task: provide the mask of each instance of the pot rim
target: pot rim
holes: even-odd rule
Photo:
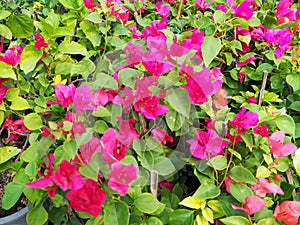
[[[23,217],[24,216],[28,213],[28,208],[27,206],[21,210],[10,215],[5,217],[0,218],[0,225],[4,225],[8,223],[9,222],[13,222],[19,220],[19,218]]]

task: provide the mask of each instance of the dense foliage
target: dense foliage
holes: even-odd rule
[[[2,203],[4,209],[10,209],[23,193],[29,200],[28,224],[44,224],[48,219],[54,224],[155,225],[255,224],[262,225],[284,224],[297,225],[300,213],[300,195],[297,191],[300,179],[300,150],[296,149],[300,142],[300,42],[300,3],[287,0],[276,1],[243,0],[182,1],[170,0],[155,2],[144,0],[124,1],[60,0],[18,1],[6,0],[1,2],[0,21],[0,120],[2,141],[0,151],[0,171],[11,171],[13,178],[6,188]]]

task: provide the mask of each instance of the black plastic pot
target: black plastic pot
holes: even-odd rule
[[[0,219],[0,225],[27,225],[26,219],[26,215],[28,211],[28,208],[26,207],[21,210],[11,215],[1,218]]]

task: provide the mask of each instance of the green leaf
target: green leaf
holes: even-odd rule
[[[0,35],[5,37],[6,38],[11,40],[12,38],[12,33],[11,31],[6,25],[0,24]]]
[[[191,107],[189,94],[188,93],[185,89],[178,88],[176,89],[171,89],[167,91],[166,99],[174,110],[180,113],[189,119]]]
[[[300,78],[299,74],[295,74],[291,75],[287,75],[286,78],[286,82],[292,87],[294,92],[296,92],[300,90]]]
[[[24,72],[26,74],[34,70],[38,61],[39,61],[42,56],[42,50],[39,50],[37,49],[33,46],[30,45],[25,47],[21,55],[20,62],[20,67]]]
[[[255,178],[251,172],[247,169],[241,166],[234,166],[229,172],[229,176],[234,180],[238,182],[245,182],[250,184],[254,184],[258,182],[256,180]]]
[[[73,41],[69,42],[68,40],[64,40],[58,47],[58,49],[61,53],[70,54],[74,54],[87,55],[87,49],[82,45],[78,43]]]
[[[110,88],[116,90],[118,89],[118,84],[116,80],[111,76],[103,73],[98,73],[96,77],[96,81],[91,85],[93,85],[99,88],[103,87],[104,88]]]
[[[78,9],[83,2],[81,1],[83,0],[77,1],[79,0],[59,0],[59,1],[65,8],[74,10]]]
[[[272,72],[274,68],[271,64],[267,63],[264,63],[260,64],[257,68],[254,73],[247,73],[248,76],[253,80],[259,81],[262,80],[263,76],[263,72],[266,71],[269,73],[271,73]]]
[[[208,68],[209,65],[218,54],[221,49],[221,42],[219,38],[215,38],[212,36],[206,36],[204,40],[204,42],[201,47],[201,49],[205,66],[207,66]]]
[[[97,26],[96,26],[88,21],[86,20],[85,20],[80,23],[80,26],[86,37],[92,43],[94,47],[99,46],[101,42],[101,37],[98,31],[97,30]]]
[[[213,16],[214,20],[215,23],[219,23],[224,21],[229,18],[230,18],[231,14],[230,16],[230,13],[224,13],[224,12],[220,10],[216,10]]]
[[[139,225],[163,225],[162,221],[158,218],[156,217],[151,217],[147,219],[142,223]]]
[[[275,219],[276,218],[270,217],[269,218],[265,218],[258,221],[257,225],[277,225],[278,224]]]
[[[71,139],[72,140],[66,140],[63,145],[63,147],[64,151],[68,154],[70,158],[74,158],[77,153],[78,148],[77,144],[75,140]]]
[[[275,164],[274,166],[278,171],[282,172],[286,172],[289,168],[289,162],[288,158],[284,157],[279,158],[276,160],[278,160],[278,164]]]
[[[102,19],[99,13],[95,12],[93,12],[89,14],[85,17],[85,20],[92,21],[90,22],[97,23],[101,23],[102,21]]]
[[[212,210],[210,208],[206,207],[202,210],[202,213],[205,219],[209,221],[211,223],[213,223],[214,219],[214,215]]]
[[[153,215],[160,207],[164,206],[164,204],[160,203],[155,196],[149,193],[142,193],[136,197],[134,201],[134,205],[139,211],[144,213]]]
[[[16,80],[16,75],[13,70],[13,68],[10,64],[6,64],[5,62],[0,61],[0,78],[10,78]]]
[[[184,116],[181,114],[175,111],[170,111],[170,112],[166,114],[166,120],[167,124],[171,131],[177,131],[183,126],[184,122]]]
[[[194,194],[193,197],[196,197],[204,200],[207,199],[211,199],[215,198],[220,195],[220,188],[215,185],[211,183],[202,183],[201,185]]]
[[[31,113],[29,114],[24,117],[24,125],[30,130],[36,130],[42,128],[43,124],[41,117],[36,113]]]
[[[242,184],[238,184],[231,182],[230,187],[230,192],[233,197],[240,202],[241,202],[248,196],[253,195],[252,189],[247,186]]]
[[[238,216],[230,216],[232,217],[228,217],[226,218],[220,219],[222,223],[223,222],[226,225],[250,225],[249,221],[244,217]]]
[[[153,169],[157,171],[159,175],[164,176],[170,175],[171,174],[177,171],[175,167],[171,161],[171,160],[165,157],[156,157],[154,161],[154,164]]]
[[[11,31],[14,37],[19,38],[29,38],[34,32],[33,19],[24,14],[14,14],[16,15],[12,15],[7,22],[7,25]]]
[[[13,99],[12,99],[11,103],[12,101],[12,103],[10,107],[11,110],[25,110],[30,108],[30,106],[26,99],[25,99],[21,97],[17,97]]]
[[[207,164],[213,168],[217,170],[222,170],[226,168],[227,166],[227,160],[223,155],[219,155],[209,160],[209,162]]]
[[[17,182],[10,182],[5,188],[4,195],[2,201],[2,208],[6,210],[7,210],[14,206],[20,197],[22,193],[24,186],[24,185],[16,183]]]
[[[1,148],[0,149],[0,164],[1,164],[7,161],[17,155],[21,152],[21,149],[20,149],[16,147],[10,146],[6,146]]]
[[[42,204],[37,204],[34,208],[30,210],[26,216],[26,220],[28,224],[40,225],[44,225],[47,222],[48,218],[48,214],[44,207],[43,208]]]
[[[11,15],[11,12],[7,10],[1,10],[0,13],[0,20],[2,20],[6,18]]]
[[[249,26],[253,27],[257,27],[261,25],[261,22],[257,17],[253,16],[248,20]]]
[[[275,16],[270,15],[266,15],[263,22],[263,25],[268,28],[278,28],[278,25],[277,20],[273,17]]]
[[[270,175],[270,170],[264,166],[259,166],[257,169],[256,174],[256,178],[268,178]]]
[[[295,137],[295,129],[296,131],[295,123],[292,117],[288,115],[279,115],[272,121],[275,122],[279,129],[284,131],[284,132],[289,134],[293,136],[291,137]]]
[[[84,78],[86,78],[91,74],[93,73],[96,67],[94,63],[89,59],[83,59],[78,63],[74,65],[73,66],[71,70],[71,76],[81,74],[79,75],[83,75]]]
[[[242,138],[246,145],[249,149],[251,151],[252,151],[253,145],[253,138],[251,134],[252,133],[245,133],[241,135]]]
[[[127,205],[122,201],[115,202],[111,201],[110,201],[106,203],[104,207],[104,225],[128,225],[129,223],[129,209]]]
[[[174,210],[169,219],[169,225],[192,225],[193,223],[193,219],[194,215],[193,211],[185,209],[176,209],[178,210]]]
[[[133,89],[135,85],[135,82],[136,78],[140,77],[143,73],[141,71],[130,68],[126,68],[121,70],[118,72],[119,83],[129,87]]]
[[[300,111],[300,101],[294,101],[296,102],[292,102],[292,103],[288,108],[298,112]]]
[[[2,122],[3,123],[5,118],[4,113],[3,111],[0,111],[0,128],[2,126]],[[1,163],[0,162],[0,164],[1,164]]]
[[[191,197],[187,197],[183,199],[179,204],[192,209],[199,209],[201,207],[203,200],[199,199],[201,198]]]
[[[197,214],[196,217],[196,225],[209,225],[209,223],[207,219],[203,216],[199,214]]]

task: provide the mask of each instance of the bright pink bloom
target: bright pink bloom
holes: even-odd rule
[[[19,63],[20,59],[22,53],[24,48],[18,45],[15,45],[13,46],[7,50],[6,50],[4,55],[2,56],[0,56],[0,61],[5,62],[7,64],[11,64],[9,65],[15,66]]]
[[[100,139],[96,138],[93,135],[91,139],[88,143],[83,144],[80,148],[81,155],[85,162],[86,161],[88,163],[92,161],[92,158],[95,152],[101,152],[101,146]]]
[[[76,88],[73,84],[67,85],[69,86],[62,84],[56,84],[55,87],[55,97],[57,98],[57,102],[53,101],[54,100],[50,100],[46,103],[49,104],[60,104],[65,108],[66,108],[71,104],[73,103],[73,99],[75,94]]]
[[[201,47],[204,42],[204,32],[200,32],[198,28],[196,28],[191,31],[193,32],[191,36],[183,40],[182,44],[182,48],[183,47],[187,49],[193,49],[198,51],[201,52]]]
[[[154,119],[157,117],[170,111],[166,106],[162,105],[159,104],[159,97],[155,96],[151,96],[153,97],[147,97],[142,99],[138,101],[134,104],[134,108],[136,112],[142,112],[147,119]]]
[[[287,225],[297,225],[298,223],[298,219],[300,215],[300,202],[296,201],[285,201],[280,204],[277,204],[277,205],[274,211],[274,215],[275,219],[276,219],[283,222]]]
[[[38,171],[39,176],[43,176],[43,178],[41,178],[38,180],[32,182],[26,183],[26,187],[27,186],[34,188],[45,188],[48,190],[48,194],[50,197],[54,197],[56,194],[56,190],[55,186],[48,186],[53,182],[52,177],[54,173],[54,169],[53,165],[54,161],[54,154],[50,154],[52,153],[48,154],[48,164],[47,166],[41,165],[40,164],[41,168],[46,169],[46,175],[40,171]]]
[[[133,66],[139,64],[141,61],[141,57],[143,54],[143,52],[142,45],[139,44],[135,45],[131,42],[127,42],[126,46],[124,50],[124,51],[126,55],[126,59],[129,66]]]
[[[252,10],[253,2],[252,0],[245,0],[245,1],[241,3],[238,7],[235,8],[235,15],[236,15],[241,18],[243,18],[247,20],[248,20],[252,17],[253,13],[253,8]]]
[[[84,4],[86,8],[93,10],[94,10],[95,5],[94,4],[93,0],[84,0]]]
[[[81,135],[85,133],[86,132],[86,128],[85,127],[84,122],[80,121],[75,121],[74,123],[73,121],[72,129],[72,133],[73,135],[77,134]]]
[[[166,5],[162,6],[164,2],[157,2],[155,5],[155,7],[158,13],[160,14],[161,18],[167,18],[169,16],[170,12],[170,6]]]
[[[190,140],[186,141],[190,144],[190,151],[193,156],[197,158],[204,159],[209,159],[215,156],[222,154],[223,150],[226,145],[226,142],[222,140],[224,139],[218,135],[214,130],[210,129],[208,132],[200,130],[195,131],[194,140]]]
[[[114,96],[116,93],[117,92],[111,89],[105,88],[101,88],[103,89],[99,89],[93,93],[92,102],[91,100],[91,105],[96,106],[105,106],[105,105],[113,100]]]
[[[34,37],[36,41],[34,45],[35,48],[39,49],[39,50],[43,47],[47,48],[48,46],[48,45],[45,41],[44,37],[39,33],[40,34],[34,34]]]
[[[93,99],[93,95],[92,91],[88,85],[84,85],[79,87],[78,87],[75,92],[73,99],[74,104],[76,108],[76,114],[77,116],[81,114],[82,110],[94,110],[98,109],[96,107],[91,105],[92,99]]]
[[[254,133],[257,134],[261,135],[263,137],[269,137],[268,126],[265,124],[261,124],[263,125],[258,125],[258,126],[254,128]]]
[[[5,120],[3,124],[2,123],[2,128],[6,128],[9,132],[8,140],[10,141],[17,140],[20,136],[20,135],[25,133],[26,132],[30,132],[30,130],[25,127],[24,122],[24,118],[16,119],[18,120],[13,120],[10,115],[8,115]]]
[[[126,85],[123,89],[123,92],[119,92],[119,94],[115,96],[112,102],[116,104],[119,104],[124,106],[123,110],[125,113],[129,111],[127,110],[130,110],[131,106],[133,103],[135,99],[135,97],[132,90],[128,87]]]
[[[259,211],[265,207],[266,203],[264,200],[256,196],[247,196],[244,203],[244,200],[242,203],[242,207],[239,207],[232,204],[231,205],[233,209],[242,210],[246,212],[246,214],[250,215],[255,213]]]
[[[216,10],[220,10],[224,12],[225,14],[227,11],[226,5],[222,4],[218,4],[216,7]]]
[[[128,191],[129,185],[131,182],[137,179],[138,168],[133,164],[127,165],[125,165],[119,162],[118,162],[111,164],[111,172],[112,173],[108,174],[109,181],[108,183],[109,187],[119,192],[121,196],[125,196],[126,192]]]
[[[288,0],[280,0],[282,1],[278,2],[276,8],[275,13],[279,19],[279,21],[284,22],[293,21],[295,18],[295,9],[290,9],[291,4],[292,6],[292,1]]]
[[[157,140],[164,145],[165,145],[167,141],[172,142],[173,142],[173,137],[168,134],[166,130],[159,127],[154,128],[151,132],[152,136]]]
[[[251,189],[255,191],[256,195],[260,197],[264,197],[267,195],[265,194],[274,193],[278,194],[283,195],[284,193],[281,188],[277,185],[268,181],[267,179],[263,178],[258,178],[258,184],[253,184],[251,185]]]
[[[50,136],[51,135],[51,131],[47,126],[43,126],[42,129],[42,133],[40,134],[44,137]]]
[[[243,61],[238,63],[237,66],[237,67],[241,67],[248,64],[249,63],[257,59],[256,58],[254,55],[251,55],[249,58]]]
[[[238,78],[241,84],[242,83],[245,81],[246,73],[245,71],[242,71],[238,73]]]
[[[207,5],[206,0],[196,0],[196,7],[199,9],[204,10],[210,7],[210,4],[208,4]]]
[[[83,180],[82,176],[79,172],[79,168],[65,160],[64,160],[59,164],[59,168],[58,168],[53,176],[53,181],[60,186],[60,188],[64,191],[68,190],[66,189],[76,190],[82,187],[82,180]]]
[[[253,126],[257,125],[258,121],[259,121],[258,116],[256,113],[250,112],[246,112],[246,108],[244,107],[242,107],[241,111],[238,113],[236,115],[234,119],[235,120],[229,120],[228,123],[229,124],[233,127],[238,129],[238,133],[240,134],[244,132],[243,131]]]
[[[120,134],[115,130],[111,128],[109,128],[104,134],[101,138],[101,147],[102,158],[105,163],[111,164],[124,158],[128,149],[128,147],[122,144],[121,140],[120,139]]]
[[[159,57],[159,53],[158,55],[157,52],[148,52],[143,54],[142,63],[149,73],[154,75],[158,77],[163,73],[175,67],[174,65],[169,62],[164,60]]]
[[[255,96],[250,96],[252,97],[247,98],[247,102],[249,103],[256,104],[257,102],[257,98],[256,100]]]
[[[165,188],[171,191],[172,191],[173,185],[173,183],[171,182],[166,181],[162,181],[160,182],[159,183],[159,187],[161,188]]]
[[[272,134],[269,139],[269,144],[271,147],[272,148],[270,153],[274,155],[278,158],[285,156],[287,156],[293,153],[297,150],[297,148],[292,142],[288,142],[284,144],[283,144],[285,136],[285,135],[283,131],[277,131]]]
[[[180,57],[188,53],[189,51],[190,50],[186,48],[175,42],[175,39],[173,43],[170,47],[169,51],[171,56],[178,57]]]
[[[139,134],[134,127],[136,120],[133,118],[127,119],[129,120],[124,120],[120,117],[118,118],[120,125],[119,132],[119,136],[122,143],[124,145],[128,147],[131,145],[134,140],[139,138],[140,136]]]
[[[90,179],[86,179],[83,185],[84,186],[79,189],[73,189],[67,194],[67,198],[69,198],[70,202],[69,207],[73,208],[79,211],[80,212],[86,212],[96,217],[100,214],[102,207],[102,206],[106,199],[106,192],[99,187],[96,181]]]
[[[3,81],[4,82],[8,79],[1,79],[0,77],[0,105],[1,105],[3,100],[6,96],[7,89],[8,90],[13,87],[11,86],[9,86],[3,85]]]

